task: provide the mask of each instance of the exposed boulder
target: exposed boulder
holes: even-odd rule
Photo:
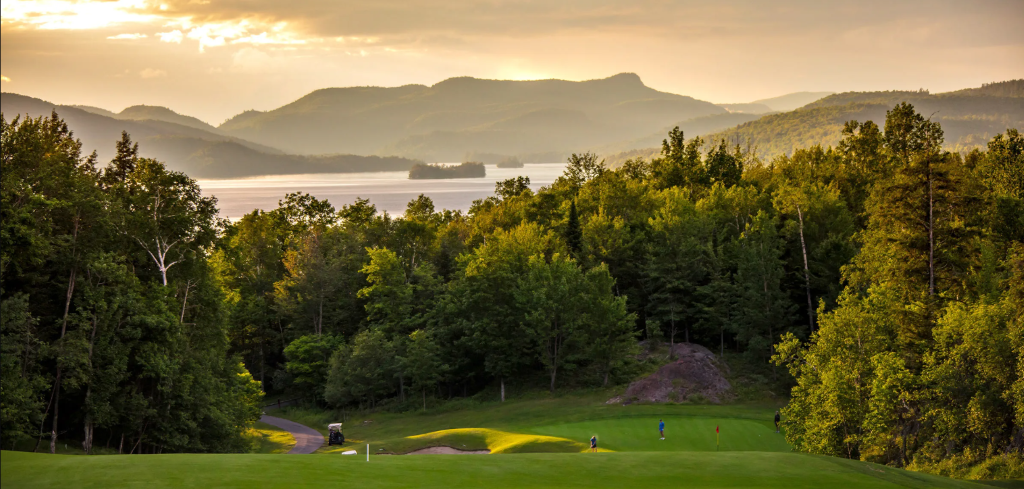
[[[653,403],[676,402],[686,402],[702,399],[714,403],[719,403],[730,398],[731,385],[722,373],[722,367],[718,359],[711,351],[702,346],[690,343],[675,344],[673,351],[677,360],[661,367],[654,373],[629,385],[625,393],[608,401],[610,403],[648,402]]]

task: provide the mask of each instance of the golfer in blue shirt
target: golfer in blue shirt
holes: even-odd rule
[[[595,434],[590,440],[592,452],[597,452],[597,438]]]
[[[659,422],[659,430],[661,438],[659,439],[663,440],[665,439],[664,432],[665,425],[664,421],[660,419]]]

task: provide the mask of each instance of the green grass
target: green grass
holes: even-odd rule
[[[319,455],[285,456],[252,454],[212,455],[174,454],[133,456],[79,457],[11,452],[0,453],[0,484],[6,489],[25,487],[66,487],[71,480],[78,487],[339,487],[377,488],[432,487],[451,489],[466,487],[524,487],[651,488],[670,487],[819,488],[984,488],[988,486],[855,461],[793,453],[780,434],[775,434],[771,418],[777,406],[771,404],[731,405],[608,405],[604,391],[582,395],[530,399],[500,403],[458,402],[428,412],[351,414],[345,422],[347,441],[343,447],[325,447]],[[366,442],[372,453],[405,453],[418,448],[443,445],[461,449],[489,449],[497,455],[435,456],[375,456],[365,461]],[[270,413],[325,431],[327,423],[341,421],[341,414],[290,407]],[[587,440],[596,433],[600,448],[611,453],[589,453]],[[666,421],[666,440],[658,440],[657,419]],[[721,427],[721,445],[716,452],[714,427]],[[356,449],[358,456],[341,456],[336,451]],[[279,439],[276,448],[260,445],[271,452],[285,448]]]
[[[844,460],[790,453],[756,452],[655,452],[446,456],[372,457],[369,463],[362,457],[331,455],[289,456],[261,455],[163,455],[80,457],[12,452],[0,453],[0,483],[5,489],[66,487],[71,483],[78,488],[135,487],[159,488],[168,487],[324,487],[393,488],[436,487],[451,489],[470,487],[646,488],[679,487],[724,488],[730,487],[769,488],[983,488],[981,485]]]
[[[760,426],[767,433],[774,434],[772,417],[781,404],[708,405],[676,404],[653,405],[635,404],[626,406],[604,403],[612,394],[603,390],[582,395],[485,403],[465,402],[458,410],[446,405],[443,409],[424,412],[396,413],[348,413],[343,421],[346,438],[356,443],[389,444],[397,447],[398,440],[414,435],[461,428],[484,428],[515,433],[528,433],[564,437],[585,444],[592,434],[598,434],[602,444],[614,443],[614,433],[591,433],[585,424],[603,420],[634,420],[635,426],[624,429],[621,442],[634,437],[657,441],[657,419],[664,417],[669,426],[668,432],[697,439],[708,436],[708,428],[701,419],[711,422],[719,420],[745,421],[743,430],[729,432],[738,436]],[[285,408],[268,413],[307,425],[326,434],[327,423],[342,422],[342,413],[298,408]],[[565,433],[537,431],[539,426],[553,431],[555,425],[582,423],[580,432]],[[736,445],[735,450],[764,450],[776,445],[757,445],[750,449]],[[680,419],[674,429],[668,418]],[[711,437],[715,429],[713,423],[710,428]],[[649,435],[640,435],[645,429]],[[701,450],[695,446],[689,450]]]
[[[544,426],[530,429],[534,433],[585,441],[595,434],[598,438],[599,446],[615,451],[716,451],[742,451],[787,452],[791,451],[782,434],[776,434],[773,429],[753,420],[732,418],[695,416],[691,417],[674,415],[661,417],[666,421],[666,440],[660,440],[657,430],[659,418],[648,416],[632,416]],[[720,428],[719,444],[716,448],[716,427]]]
[[[257,422],[253,428],[260,434],[257,447],[255,448],[254,453],[267,454],[281,454],[286,453],[294,447],[296,443],[295,439],[290,433],[279,428],[262,422]]]

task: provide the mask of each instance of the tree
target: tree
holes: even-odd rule
[[[372,407],[376,405],[377,400],[394,391],[392,381],[396,367],[396,363],[393,346],[386,338],[382,331],[372,329],[363,331],[354,337],[347,348],[338,350],[332,358],[331,374],[327,382],[326,392],[335,405],[341,405],[347,399],[363,401],[367,399]]]
[[[735,149],[733,153],[730,153],[726,142],[723,138],[717,146],[712,146],[711,150],[706,155],[704,163],[705,170],[709,184],[722,183],[726,188],[739,184],[742,177],[743,169],[743,156],[738,146]]]
[[[404,329],[409,322],[412,311],[413,290],[406,277],[405,271],[396,254],[385,248],[367,249],[370,260],[361,271],[365,275],[369,285],[361,289],[358,294],[360,298],[367,299],[366,305],[367,319],[373,324],[381,328],[391,336],[408,334]]]
[[[766,359],[771,357],[773,346],[783,331],[776,326],[789,324],[791,304],[781,289],[783,276],[782,243],[777,234],[778,220],[762,211],[757,214],[736,243],[735,249],[737,266],[735,281],[737,296],[736,308],[737,322],[737,340],[746,344],[749,352],[763,354]]]
[[[649,300],[648,317],[668,326],[668,334],[670,341],[670,357],[674,356],[675,337],[680,329],[684,331],[686,343],[690,341],[690,327],[694,320],[697,307],[694,303],[695,288],[704,280],[708,248],[705,240],[706,224],[697,214],[694,204],[687,199],[682,189],[672,188],[662,192],[663,205],[650,221],[652,237],[648,244],[648,255],[644,278]]]
[[[435,387],[443,376],[447,367],[441,363],[441,352],[439,346],[429,332],[422,330],[415,330],[409,337],[406,349],[405,355],[399,358],[400,369],[406,378],[410,380],[412,388],[421,390],[424,412],[426,409],[426,391]]]
[[[655,188],[662,189],[673,187],[682,187],[686,189],[688,198],[693,199],[699,195],[702,189],[708,186],[710,182],[710,178],[704,165],[701,160],[701,148],[704,144],[703,139],[696,137],[686,144],[682,130],[676,127],[670,131],[668,139],[663,141],[661,156],[651,161],[651,178],[654,184]]]
[[[215,237],[217,218],[216,199],[203,197],[198,184],[184,173],[168,171],[162,163],[148,159],[139,159],[135,168],[125,178],[124,182],[112,188],[115,198],[121,205],[122,217],[121,231],[142,248],[156,268],[163,286],[168,286],[168,273],[171,268],[195,257],[198,250],[211,246]]]
[[[485,243],[464,258],[464,273],[450,285],[444,315],[458,322],[461,332],[458,342],[472,346],[473,350],[483,352],[484,370],[499,380],[501,391],[501,401],[505,401],[505,380],[514,376],[532,360],[535,347],[524,323],[526,314],[515,294],[520,278],[530,270],[530,257],[550,254],[555,242],[553,235],[535,224],[525,224],[508,231],[500,230],[489,236]]]
[[[549,263],[542,256],[531,257],[528,271],[516,288],[516,300],[525,311],[524,323],[539,348],[540,360],[544,365],[550,378],[550,390],[554,393],[558,371],[567,365],[580,348],[584,333],[585,312],[580,303],[586,300],[582,273],[573,260],[555,254]]]
[[[609,386],[609,378],[614,370],[627,364],[635,355],[637,348],[634,326],[636,315],[628,312],[626,298],[614,296],[613,291],[615,280],[609,272],[607,266],[602,265],[589,270],[585,276],[584,293],[580,299],[587,299],[584,308],[586,315],[584,324],[586,356],[597,367],[602,379],[602,386]]]
[[[504,200],[510,199],[518,196],[529,190],[530,182],[530,178],[527,176],[520,176],[496,182],[495,189],[495,195]]]
[[[341,338],[330,335],[305,335],[290,343],[284,350],[284,354],[287,360],[284,366],[286,371],[294,377],[293,384],[305,394],[311,396],[314,401],[323,400],[324,396],[323,390],[327,379],[329,364],[332,354],[342,342]]]
[[[563,177],[568,183],[574,194],[577,193],[583,184],[600,176],[606,171],[603,160],[599,162],[596,154],[590,152],[579,154],[573,153],[568,159],[567,165]]]
[[[820,288],[812,284],[812,262],[815,269],[814,282],[822,283],[824,287],[832,287],[840,280],[839,269],[854,253],[850,239],[854,231],[853,219],[840,197],[840,192],[835,185],[823,185],[819,183],[801,183],[784,181],[776,191],[773,200],[775,209],[782,215],[789,218],[783,227],[783,233],[798,237],[800,259],[807,302],[808,333],[813,332],[816,297],[821,297],[812,290]],[[831,303],[837,294],[828,298]]]

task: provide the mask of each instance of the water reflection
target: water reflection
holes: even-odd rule
[[[422,193],[432,198],[436,209],[468,210],[473,200],[493,195],[495,182],[518,176],[529,176],[532,190],[549,185],[564,171],[564,163],[527,164],[522,168],[503,169],[487,165],[487,177],[481,178],[434,180],[409,180],[406,172],[349,173],[331,174],[275,175],[241,179],[222,179],[198,180],[204,194],[218,197],[220,216],[235,220],[255,209],[272,210],[287,192],[305,192],[321,199],[327,199],[338,209],[358,198],[367,198],[381,211],[397,214],[403,213],[408,202]]]

